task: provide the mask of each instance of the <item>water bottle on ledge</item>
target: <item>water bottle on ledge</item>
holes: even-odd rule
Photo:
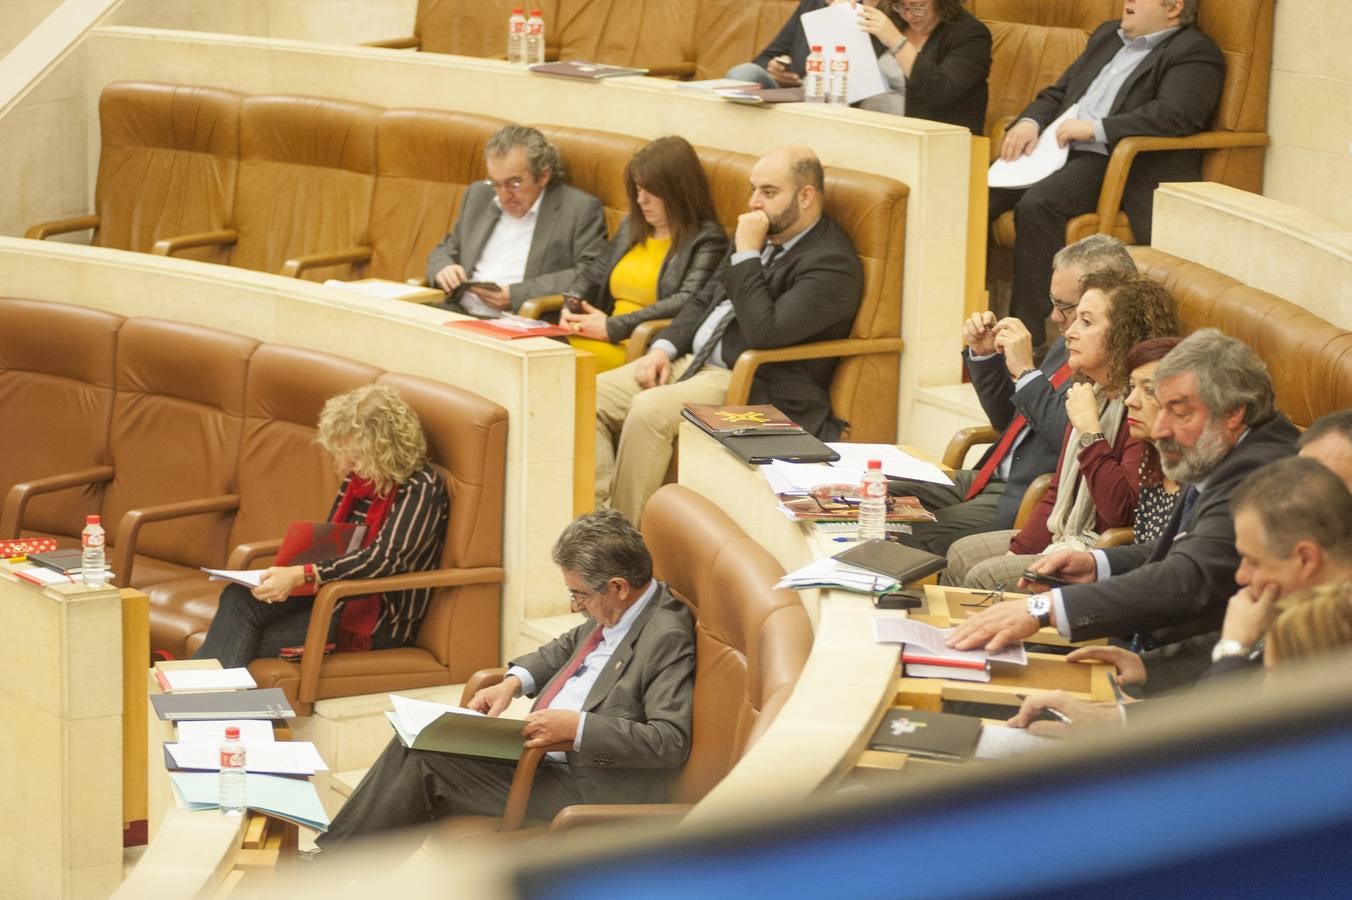
[[[522,7],[514,7],[509,18],[507,54],[507,60],[510,64],[519,65],[526,62],[525,50],[526,28],[526,20]]]
[[[536,65],[545,63],[545,23],[540,9],[532,9],[526,24],[525,53],[525,65]]]
[[[82,550],[81,581],[86,587],[97,588],[103,586],[106,580],[105,547],[105,533],[99,515],[87,515],[86,525],[81,534]]]
[[[829,103],[838,106],[848,106],[848,76],[849,64],[845,46],[837,45],[831,60],[830,69]]]
[[[246,805],[246,749],[240,738],[239,727],[229,725],[225,730],[225,739],[220,748],[219,807],[224,815],[242,815]]]
[[[812,45],[810,54],[807,58],[805,64],[805,74],[803,80],[804,98],[805,102],[814,103],[825,103],[827,95],[827,78],[821,45]]]
[[[859,521],[858,537],[862,541],[885,538],[886,533],[886,514],[888,491],[887,480],[882,471],[880,460],[870,460],[860,486]]]

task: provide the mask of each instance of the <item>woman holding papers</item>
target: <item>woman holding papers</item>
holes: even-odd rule
[[[320,414],[318,442],[330,453],[343,480],[328,517],[331,522],[365,525],[360,547],[342,555],[310,564],[270,567],[254,590],[232,583],[223,591],[218,609],[196,658],[216,658],[227,668],[247,665],[251,659],[277,656],[281,648],[304,643],[315,589],[329,581],[354,578],[367,579],[433,569],[439,566],[449,508],[446,486],[428,461],[426,440],[416,413],[390,387],[369,384],[328,400]],[[419,589],[391,594],[346,599],[335,613],[328,637],[344,652],[411,645],[427,609],[432,589]]]
[[[1067,395],[1068,425],[1053,482],[1021,530],[988,532],[959,539],[949,549],[945,583],[994,590],[1015,585],[1025,567],[1043,553],[1066,548],[1085,550],[1092,548],[1103,530],[1133,524],[1139,500],[1141,459],[1150,449],[1147,441],[1131,433],[1123,400],[1128,379],[1127,354],[1141,340],[1175,335],[1179,329],[1175,303],[1164,288],[1140,276],[1103,271],[1083,277],[1084,295],[1065,334],[1069,365],[1077,380]]]
[[[860,102],[862,108],[965,126],[978,136],[983,132],[988,96],[988,80],[992,59],[992,37],[989,29],[962,6],[961,0],[871,0],[858,4],[859,27],[870,34],[885,48],[878,58],[879,70],[891,90]]]
[[[572,345],[596,354],[599,372],[625,363],[627,338],[641,322],[674,316],[687,299],[699,290],[719,266],[727,250],[727,238],[716,219],[711,194],[702,168],[692,146],[682,137],[672,136],[656,139],[639,150],[627,164],[623,176],[631,210],[609,243],[607,254],[580,266],[566,296],[581,298],[577,312],[566,308],[561,314],[561,324],[577,333]]]

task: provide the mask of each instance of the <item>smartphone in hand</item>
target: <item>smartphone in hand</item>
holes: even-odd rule
[[[1022,572],[1022,577],[1026,582],[1031,583],[1044,584],[1054,588],[1067,586],[1078,583],[1073,581],[1053,575],[1045,573],[1038,573],[1027,569]]]
[[[577,314],[584,314],[582,299],[578,296],[564,293],[563,298],[564,306],[570,313]]]

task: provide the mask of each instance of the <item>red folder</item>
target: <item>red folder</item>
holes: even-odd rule
[[[349,523],[315,522],[294,521],[289,524],[274,562],[275,566],[299,565],[342,556],[360,547],[367,526]],[[303,583],[291,591],[291,596],[305,596],[314,594],[316,589],[314,584]]]

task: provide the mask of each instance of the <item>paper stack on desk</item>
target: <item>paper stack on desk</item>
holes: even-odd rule
[[[246,807],[322,832],[328,830],[330,822],[313,784],[307,780],[246,772]],[[170,778],[176,793],[184,805],[193,810],[214,809],[219,806],[219,772],[170,772]]]
[[[1027,657],[1022,643],[992,654],[982,650],[959,651],[948,648],[945,641],[957,628],[942,629],[911,619],[888,617],[875,617],[873,621],[874,640],[878,643],[902,643],[902,657],[906,675],[918,677],[938,677],[983,682],[990,682],[989,664],[994,661],[1027,666]]]
[[[776,588],[802,589],[833,588],[868,594],[885,593],[899,589],[900,585],[897,579],[827,557],[813,562],[783,576],[776,584]]]

